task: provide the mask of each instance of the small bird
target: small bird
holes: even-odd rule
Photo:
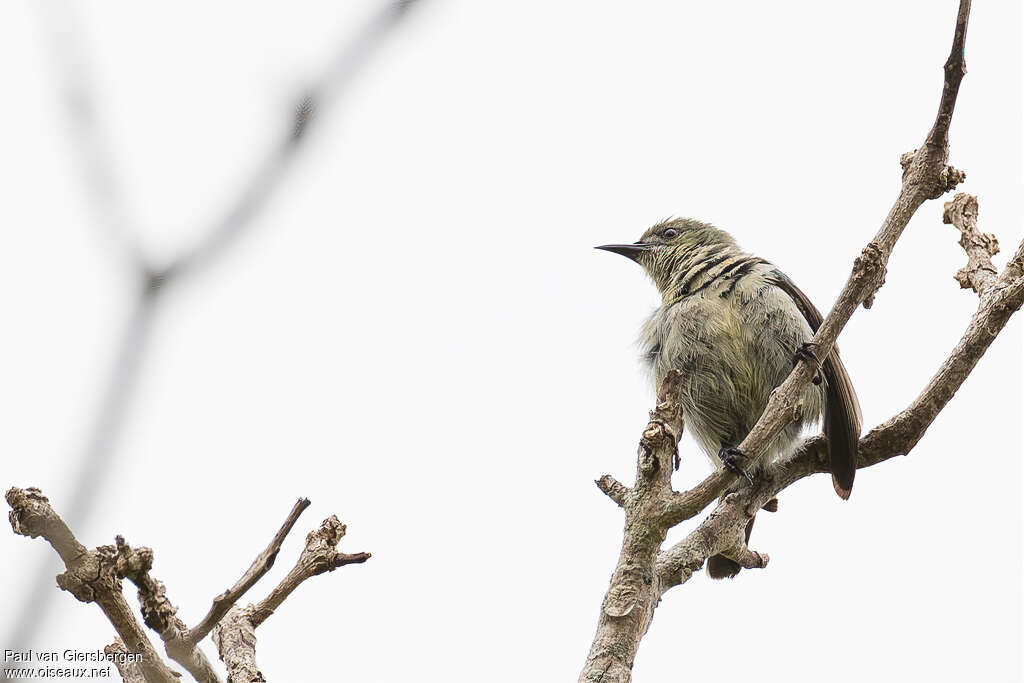
[[[744,467],[745,454],[737,449],[761,415],[772,391],[788,377],[797,359],[818,360],[809,342],[824,318],[787,276],[766,260],[743,252],[730,234],[705,222],[683,218],[666,220],[651,227],[634,244],[613,244],[596,247],[628,257],[643,267],[661,293],[662,303],[642,327],[640,342],[644,359],[652,374],[656,390],[671,369],[682,374],[680,400],[685,424],[714,465],[750,479],[797,446],[802,428],[822,418],[834,488],[842,499],[850,497],[856,469],[856,452],[862,419],[854,389],[835,347],[825,359],[818,376],[803,394],[798,418],[781,431],[750,473]],[[719,554],[708,559],[708,574],[713,578],[732,578],[741,570],[739,564]],[[754,519],[745,528],[748,541]]]

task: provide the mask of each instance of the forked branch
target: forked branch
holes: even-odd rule
[[[11,488],[5,496],[11,508],[9,515],[14,533],[46,539],[65,563],[66,571],[57,577],[57,584],[83,602],[96,602],[114,627],[118,637],[104,650],[126,682],[173,683],[179,678],[158,655],[125,599],[121,582],[125,577],[136,585],[144,623],[160,635],[168,655],[201,683],[220,683],[220,678],[197,644],[203,639],[188,631],[167,596],[164,584],[151,576],[153,553],[149,548],[133,548],[119,535],[114,545],[88,550],[81,545],[38,488]],[[255,628],[265,621],[302,582],[311,577],[348,564],[363,563],[371,557],[369,553],[344,554],[336,549],[347,528],[333,514],[317,529],[309,533],[297,563],[265,599],[240,611],[233,604],[270,569],[287,534],[310,501],[303,498],[296,503],[279,531],[237,584],[216,599],[207,617],[201,623],[208,633],[211,628],[221,656],[228,668],[229,681],[265,681],[255,666]]]
[[[827,470],[824,438],[818,437],[808,441],[768,476],[748,485],[722,468],[685,493],[674,492],[668,475],[672,465],[666,448],[654,460],[662,476],[650,476],[651,452],[641,444],[636,484],[631,490],[607,475],[598,480],[598,487],[625,509],[625,526],[619,559],[603,603],[598,628],[579,681],[629,682],[636,651],[664,591],[687,581],[713,554],[724,554],[746,568],[765,567],[768,557],[747,547],[744,530],[752,515],[761,508],[775,509],[775,494],[799,478]],[[895,245],[912,216],[925,201],[939,197],[964,180],[966,174],[948,165],[948,132],[962,76],[967,72],[963,55],[971,0],[961,0],[950,54],[944,68],[943,88],[937,117],[920,148],[901,156],[902,182],[898,196],[878,232],[855,259],[851,275],[830,312],[811,340],[820,358],[826,356],[858,306],[870,307],[875,295],[884,282],[887,263]],[[982,301],[961,342],[913,406],[860,439],[858,467],[869,466],[914,446],[1024,299],[1024,277],[1020,276],[1024,244],[997,279],[988,259],[995,242],[976,237],[964,199],[949,211],[951,219],[968,238],[969,282],[982,288]],[[802,358],[784,382],[772,393],[764,412],[738,448],[751,458],[757,458],[793,416],[794,409],[817,370],[814,363]],[[661,550],[668,528],[695,516],[731,488],[733,492],[725,496],[693,532],[669,549]],[[672,387],[678,380],[670,377],[660,389],[657,413],[670,414],[679,409]]]

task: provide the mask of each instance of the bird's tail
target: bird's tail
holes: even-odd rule
[[[856,470],[856,455],[861,423],[860,407],[850,379],[838,355],[838,349],[833,349],[823,365],[826,384],[826,400],[824,414],[824,432],[829,446],[829,463],[835,490],[842,499],[849,499]]]
[[[740,572],[741,568],[740,564],[722,555],[715,555],[707,559],[707,573],[713,579],[718,579],[733,578]],[[746,526],[745,533],[745,542],[749,542],[755,517],[751,517]]]

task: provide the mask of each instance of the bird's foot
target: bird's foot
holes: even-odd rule
[[[817,355],[816,349],[817,345],[811,342],[802,343],[795,352],[793,361],[795,365],[801,361],[812,363],[817,367],[820,367],[820,361]],[[816,385],[820,385],[822,381],[820,373],[816,373],[811,382]]]
[[[744,477],[752,486],[754,483],[752,477],[744,470],[740,463],[749,457],[738,448],[730,447],[724,447],[719,451],[718,456],[726,470],[735,475]]]

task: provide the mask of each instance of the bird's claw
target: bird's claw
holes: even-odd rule
[[[793,361],[794,365],[802,361],[813,363],[816,367],[820,366],[820,361],[815,350],[817,345],[811,342],[807,342],[800,345],[795,352]],[[820,373],[816,373],[811,382],[815,385],[820,385],[822,381]]]
[[[752,486],[754,483],[752,477],[741,467],[740,462],[748,457],[739,448],[729,447],[724,447],[719,451],[718,456],[726,470],[735,475],[744,477]]]
[[[794,362],[805,361],[817,364],[819,360],[815,349],[817,345],[812,342],[805,342],[798,347],[794,354]]]

